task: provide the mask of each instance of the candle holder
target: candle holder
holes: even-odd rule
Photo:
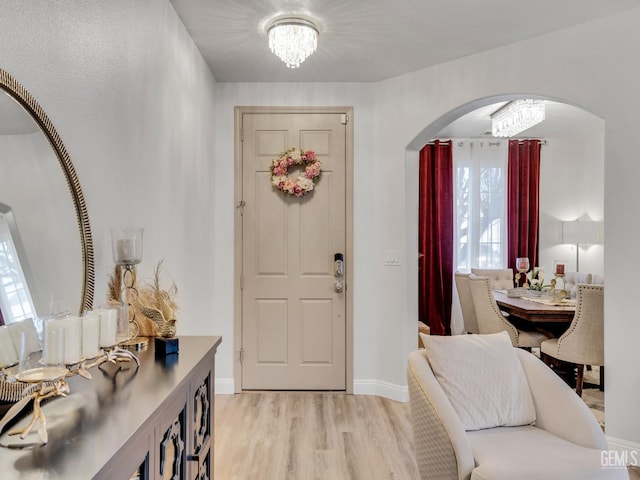
[[[554,279],[551,280],[551,292],[555,300],[556,298],[561,300],[567,297],[566,285],[564,277],[565,277],[566,261],[556,260],[554,263]],[[558,291],[556,289],[557,284],[560,279],[562,282],[562,289]]]
[[[524,280],[524,287],[527,283],[527,279],[526,274],[529,270],[530,266],[529,259],[526,257],[517,257],[516,260],[516,266],[517,272],[515,276],[516,287],[520,287],[520,280],[523,274],[525,275]]]
[[[135,267],[142,259],[143,245],[142,243],[144,228],[140,227],[121,227],[111,229],[113,258],[116,265],[122,267],[122,283],[123,287],[120,294],[121,309],[118,319],[118,342],[126,348],[140,349],[148,345],[148,339],[138,336],[139,326],[135,319],[135,309],[131,308],[137,299],[138,293],[135,283],[136,276]],[[130,319],[129,310],[133,313]]]
[[[18,367],[5,371],[0,390],[11,397],[8,400],[14,403],[0,420],[0,433],[30,407],[31,417],[27,425],[8,431],[7,436],[19,436],[23,441],[38,424],[36,433],[42,444],[48,443],[48,437],[45,414],[41,407],[42,402],[59,396],[66,397],[70,390],[67,378],[78,375],[90,380],[91,376],[88,369],[108,363],[119,364],[126,362],[136,363],[136,371],[140,364],[138,358],[129,351],[123,349],[117,344],[99,347],[101,315],[97,312],[87,312],[83,317],[71,316],[44,319],[42,345],[37,337],[35,328],[31,327],[20,329],[17,339],[19,354]],[[115,344],[116,338],[116,323],[107,321],[109,317],[105,317],[105,328],[114,330],[109,336]],[[107,344],[112,341],[105,337]]]

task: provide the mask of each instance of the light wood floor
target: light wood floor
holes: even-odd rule
[[[372,396],[306,392],[247,392],[236,395],[215,395],[214,471],[216,480],[389,480],[419,480],[414,456],[409,404]],[[640,480],[640,469],[629,467],[630,480]]]
[[[246,393],[235,395],[215,395],[215,479],[220,480],[330,480],[387,479],[410,480],[419,478],[414,457],[409,405],[379,397],[333,393],[287,392],[272,392]]]

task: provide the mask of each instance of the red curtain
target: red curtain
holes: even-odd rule
[[[508,267],[514,269],[516,257],[528,257],[530,262],[530,269],[538,265],[539,215],[539,194],[540,156],[541,144],[540,140],[510,140],[508,154],[508,201],[507,205],[508,237]]]
[[[454,238],[453,215],[453,167],[451,141],[445,142],[437,141],[433,144],[426,145],[420,152],[419,195],[419,319],[430,326],[431,334],[440,335],[450,335],[453,270],[453,243]]]

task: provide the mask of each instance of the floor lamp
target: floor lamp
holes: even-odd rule
[[[562,244],[576,244],[576,272],[579,272],[579,253],[580,245],[587,245],[602,244],[602,222],[590,221],[577,221],[570,221],[562,222]]]

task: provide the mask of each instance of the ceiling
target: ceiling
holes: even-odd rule
[[[218,82],[375,82],[476,53],[589,21],[640,6],[636,0],[408,0],[170,0]],[[265,27],[276,16],[292,13],[314,18],[320,32],[318,50],[297,69],[288,69],[268,48]]]
[[[170,0],[218,82],[376,82],[483,51],[635,8],[639,5],[637,0],[407,0]],[[290,69],[269,50],[265,30],[271,20],[284,14],[299,14],[306,18],[313,18],[320,32],[317,51],[296,69]],[[602,129],[602,120],[573,106],[547,101],[547,121],[518,135],[539,138]],[[482,137],[491,129],[489,116],[503,104],[494,104],[464,116],[444,129],[437,137],[443,138]]]

